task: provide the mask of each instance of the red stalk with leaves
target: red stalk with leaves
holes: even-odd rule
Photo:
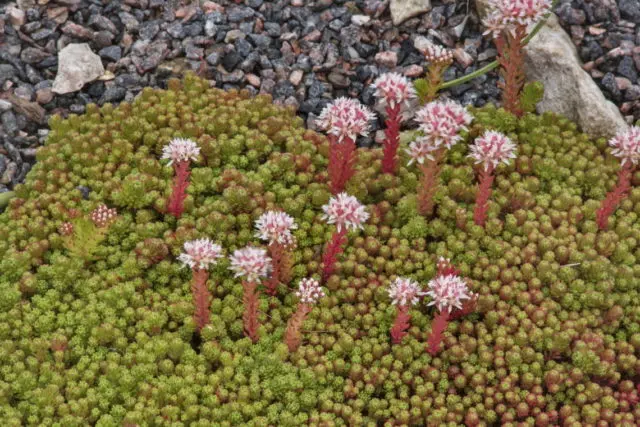
[[[295,293],[299,300],[296,310],[293,315],[288,321],[284,336],[284,341],[287,345],[290,352],[296,351],[299,347],[302,341],[301,328],[304,321],[318,299],[325,296],[324,291],[322,290],[318,281],[311,278],[305,278],[300,281],[299,286],[299,290]]]
[[[422,84],[415,82],[421,86],[418,91],[419,101],[423,104],[434,101],[437,97],[439,88],[443,81],[444,73],[453,62],[453,52],[440,46],[431,43],[424,48],[423,53],[429,64],[426,78]]]
[[[434,305],[439,312],[434,316],[431,326],[431,332],[427,344],[427,351],[433,356],[439,353],[440,349],[449,320],[471,313],[475,308],[476,295],[469,291],[466,281],[459,276],[459,271],[451,264],[449,260],[441,258],[438,263],[438,271],[436,277],[428,283],[429,291],[425,294],[430,296],[432,300],[428,305]]]
[[[473,119],[466,109],[459,104],[452,101],[437,101],[429,103],[417,111],[415,119],[419,124],[419,129],[423,135],[411,143],[407,151],[410,157],[409,164],[416,162],[422,174],[417,190],[418,210],[421,215],[432,216],[434,208],[434,197],[439,186],[440,164],[445,155],[446,151],[462,139],[459,133],[466,129]]]
[[[343,251],[343,245],[347,242],[346,234],[349,229],[354,230],[361,229],[369,217],[364,207],[356,198],[345,193],[341,193],[334,197],[331,197],[328,203],[322,207],[324,212],[323,218],[330,224],[335,224],[336,228],[329,243],[326,246],[322,259],[323,263],[322,280],[326,281],[330,275],[334,272],[337,258]]]
[[[330,146],[328,172],[330,183],[330,189],[333,194],[337,194],[343,191],[346,185],[355,173],[355,166],[357,162],[355,141],[350,138],[344,138],[340,143],[335,136],[329,136]]]
[[[508,137],[501,133],[496,131],[487,131],[481,137],[476,138],[470,149],[469,157],[475,160],[475,163],[480,165],[480,169],[478,178],[479,182],[474,212],[474,221],[477,225],[484,226],[486,220],[488,208],[488,203],[491,193],[491,188],[494,178],[493,172],[500,163],[509,164],[512,159],[516,157],[516,146]]]
[[[503,31],[495,40],[496,47],[498,52],[498,61],[501,67],[500,74],[503,78],[503,81],[498,83],[502,91],[502,102],[505,109],[518,117],[522,116],[523,112],[520,103],[520,95],[525,84],[523,42],[527,35],[525,26],[521,25],[517,25],[513,33],[509,31]]]
[[[258,315],[259,310],[259,291],[257,287],[261,279],[267,276],[271,270],[271,260],[264,249],[249,246],[242,249],[236,250],[230,258],[231,263],[230,269],[235,272],[235,277],[242,277],[244,314],[243,312],[243,326],[245,335],[251,339],[254,344],[259,340],[258,328],[260,327]]]
[[[385,124],[385,139],[383,143],[382,173],[396,174],[397,169],[397,152],[399,145],[401,124],[403,120],[403,106],[410,107],[410,101],[417,96],[414,88],[410,81],[405,77],[397,73],[385,73],[380,76],[374,81],[375,93],[380,107],[384,109],[386,115]]]
[[[488,169],[481,169],[478,176],[479,182],[478,191],[476,195],[476,201],[474,211],[474,221],[476,225],[484,226],[486,221],[488,206],[488,202],[490,198],[492,186],[494,180],[493,171],[493,167]]]
[[[218,260],[222,255],[222,248],[208,239],[199,239],[184,243],[184,252],[177,258],[184,264],[191,268],[193,275],[191,287],[194,310],[193,318],[198,334],[210,321],[210,313],[211,293],[207,287],[207,283],[209,276],[209,269],[216,264]]]
[[[279,284],[287,285],[290,282],[292,265],[293,260],[291,250],[295,245],[295,240],[292,234],[292,230],[297,229],[294,219],[286,213],[277,211],[267,211],[260,216],[256,222],[256,236],[263,240],[268,242],[268,251],[272,261],[272,274],[265,284],[266,293],[270,295],[275,295]]]
[[[327,245],[323,254],[322,262],[323,266],[322,277],[323,283],[332,275],[335,270],[335,263],[337,262],[338,256],[342,253],[344,245],[347,243],[346,230],[347,229],[343,228],[334,232],[330,241]]]
[[[439,186],[440,170],[441,172],[440,161],[444,154],[444,149],[441,148],[435,151],[433,160],[427,159],[424,163],[417,165],[422,173],[418,189],[417,201],[418,211],[422,216],[432,216],[434,209],[434,197]]]
[[[420,297],[426,294],[421,290],[418,284],[410,279],[406,278],[396,278],[388,290],[393,305],[396,305],[396,314],[393,325],[390,330],[390,334],[392,339],[392,343],[399,344],[407,333],[410,326],[411,315],[409,313],[410,308],[418,302]]]
[[[171,195],[167,201],[167,212],[173,215],[177,218],[180,218],[184,210],[184,201],[187,197],[186,193],[189,183],[190,172],[189,169],[190,161],[195,161],[200,153],[200,149],[194,141],[188,139],[176,138],[171,141],[163,149],[162,159],[169,159],[169,165],[173,165],[174,171],[174,177]]]
[[[489,0],[487,5],[490,11],[482,21],[488,29],[485,33],[492,33],[498,52],[498,62],[501,67],[500,73],[503,79],[500,85],[503,91],[503,105],[506,110],[520,117],[523,113],[520,97],[525,82],[524,63],[524,54],[523,50],[527,37],[527,29],[540,21],[550,12],[553,5],[553,0]]]
[[[348,182],[354,174],[357,161],[356,139],[358,135],[367,136],[370,130],[369,122],[375,118],[374,114],[357,100],[340,97],[325,107],[318,118],[317,125],[329,134],[329,158],[328,173],[331,191],[334,195],[342,192]]]
[[[621,167],[618,173],[618,178],[616,186],[607,195],[596,212],[596,219],[599,229],[603,230],[607,228],[610,215],[614,213],[620,203],[626,198],[630,191],[632,186],[632,178],[636,168],[638,161],[640,161],[640,127],[636,126],[632,126],[627,130],[621,132],[609,140],[609,145],[613,148],[612,154],[621,159]]]

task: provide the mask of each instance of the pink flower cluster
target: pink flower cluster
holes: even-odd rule
[[[325,214],[321,217],[330,224],[335,224],[339,232],[344,228],[354,230],[359,228],[364,229],[363,225],[370,216],[366,211],[364,206],[355,197],[343,192],[334,197],[331,197],[328,203],[322,207]]]
[[[312,278],[305,278],[299,281],[299,289],[296,293],[296,295],[299,299],[301,303],[308,304],[313,304],[317,302],[317,300],[325,296],[325,294],[317,280]]]
[[[423,292],[417,282],[407,278],[397,277],[388,290],[389,296],[393,305],[404,306],[414,305],[419,301],[419,297],[427,293]]]
[[[503,31],[510,31],[517,26],[522,26],[526,27],[535,24],[551,11],[552,4],[552,0],[490,0],[488,4],[490,11],[483,23],[487,28],[486,34],[491,33],[495,38]]]
[[[59,226],[58,231],[60,235],[67,236],[72,235],[74,231],[74,227],[72,223],[68,222],[64,222]]]
[[[184,247],[184,252],[179,255],[178,260],[187,266],[193,269],[198,269],[207,270],[216,264],[218,259],[222,256],[222,247],[209,239],[205,238],[185,242]]]
[[[628,164],[631,165],[637,165],[640,158],[640,127],[636,126],[632,126],[627,130],[619,132],[617,135],[610,139],[609,144],[613,148],[612,153],[615,156],[621,159],[621,164],[624,166]]]
[[[480,137],[476,138],[471,148],[471,152],[468,156],[474,159],[476,164],[482,164],[486,172],[497,167],[499,163],[509,164],[510,160],[516,157],[516,147],[512,140],[502,133],[495,131],[487,131]]]
[[[256,237],[261,239],[270,243],[278,243],[286,245],[293,243],[294,238],[291,231],[298,228],[297,224],[295,224],[294,220],[291,216],[284,212],[276,211],[267,211],[260,216],[256,222],[256,229],[257,227]]]
[[[116,218],[117,214],[117,210],[114,208],[110,209],[105,205],[101,203],[95,210],[91,212],[90,217],[94,224],[99,228],[103,228],[107,226]]]
[[[262,277],[266,277],[272,269],[271,260],[264,249],[249,246],[242,249],[236,250],[230,258],[230,269],[235,272],[235,277],[244,277],[251,282],[259,282]]]
[[[423,53],[425,57],[428,62],[438,64],[447,63],[453,61],[453,52],[441,46],[431,43],[424,48]]]
[[[175,138],[163,147],[161,159],[165,159],[169,160],[168,165],[184,161],[196,161],[200,151],[200,149],[195,142],[189,139]]]
[[[463,106],[453,101],[448,100],[446,101],[435,101],[427,104],[416,113],[415,119],[419,124],[419,128],[424,135],[411,143],[407,152],[410,156],[409,165],[415,161],[421,164],[427,159],[434,160],[430,153],[442,147],[449,149],[461,139],[459,132],[464,130],[468,130],[467,126],[472,122],[473,118],[466,110]]]
[[[368,108],[356,100],[344,97],[339,97],[323,109],[317,121],[318,126],[327,132],[337,137],[337,142],[342,143],[346,138],[354,143],[358,135],[363,136],[367,136],[370,131],[370,121],[375,120],[375,114]]]
[[[405,77],[398,73],[385,73],[381,75],[374,81],[373,86],[375,89],[375,96],[379,99],[382,106],[386,108],[387,107],[394,108],[398,105],[410,106],[410,100],[416,97],[416,92],[412,83]]]
[[[428,283],[429,291],[425,293],[433,299],[428,304],[429,307],[435,305],[440,312],[446,312],[450,313],[455,308],[462,309],[462,301],[469,299],[474,295],[469,290],[465,280],[454,274],[448,275],[438,275]]]

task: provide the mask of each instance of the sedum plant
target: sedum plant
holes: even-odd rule
[[[140,426],[461,425],[637,425],[640,419],[638,384],[640,341],[639,270],[640,196],[638,171],[631,172],[629,191],[609,217],[607,230],[598,227],[597,212],[608,191],[616,185],[620,163],[605,139],[591,140],[566,119],[550,114],[517,116],[493,106],[466,109],[473,119],[439,163],[440,174],[431,217],[419,215],[417,199],[421,173],[400,142],[396,174],[382,173],[383,148],[358,149],[344,193],[358,202],[348,221],[360,220],[348,234],[311,310],[297,307],[310,302],[290,284],[322,276],[324,253],[338,227],[324,213],[333,195],[328,177],[330,138],[303,128],[302,120],[264,95],[252,98],[245,91],[222,92],[190,74],[184,81],[170,81],[167,90],[145,89],[132,104],[88,106],[86,115],[51,119],[51,131],[34,167],[0,216],[0,417],[3,426]],[[495,168],[483,227],[473,221],[478,190],[471,147],[489,131],[502,133],[517,146],[514,159]],[[269,239],[256,234],[257,221],[267,212],[284,212],[293,219],[290,281],[281,280],[276,296],[262,297],[272,276],[268,273]],[[166,211],[176,173],[161,160],[163,147],[176,138],[189,138],[201,149],[197,162],[192,162],[180,218]],[[230,255],[208,265],[209,321],[200,328],[197,313],[207,314],[199,296],[194,302],[194,271],[183,266],[185,243],[207,238]],[[101,205],[118,211],[87,259],[75,255],[66,246],[77,222]],[[416,283],[428,294],[411,306],[409,326],[401,325],[403,338],[394,344],[391,333],[399,309],[387,292],[399,277]],[[256,256],[232,258],[234,253],[249,247]]]
[[[194,309],[193,320],[199,333],[210,321],[210,311],[211,295],[207,287],[207,282],[209,278],[209,269],[217,263],[222,254],[222,250],[221,246],[212,242],[211,240],[204,238],[185,242],[184,247],[184,252],[179,255],[178,260],[192,269],[193,278],[191,287]]]
[[[613,149],[612,154],[621,160],[621,166],[618,175],[618,180],[615,186],[606,196],[602,201],[600,207],[596,212],[597,222],[600,229],[606,229],[608,225],[608,218],[628,194],[632,184],[631,179],[634,172],[640,159],[640,127],[632,126],[628,130],[620,132],[608,142]]]
[[[502,101],[505,109],[515,115],[520,116],[524,113],[521,97],[522,92],[525,86],[524,57],[524,48],[529,31],[549,13],[553,5],[553,0],[488,0],[489,12],[483,22],[487,29],[486,34],[492,34],[498,53],[498,62],[500,66],[500,73],[503,79],[500,83],[503,93]]]

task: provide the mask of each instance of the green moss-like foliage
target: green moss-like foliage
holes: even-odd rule
[[[211,323],[202,330],[201,344],[196,340],[190,289],[191,273],[175,260],[186,240],[207,236],[221,244],[228,253],[249,243],[259,245],[252,224],[266,209],[280,208],[297,218],[294,281],[319,273],[322,246],[334,230],[321,219],[321,207],[329,198],[326,175],[328,145],[324,137],[306,130],[290,110],[272,105],[269,97],[250,98],[243,92],[222,92],[191,76],[182,83],[172,82],[168,91],[146,89],[132,105],[89,107],[85,116],[51,120],[51,134],[35,166],[0,219],[0,417],[3,426],[40,425],[82,426],[391,425],[595,424],[603,420],[615,425],[638,423],[640,411],[631,394],[640,369],[640,264],[640,188],[636,186],[611,219],[609,231],[597,231],[595,210],[616,179],[618,163],[605,153],[605,140],[591,141],[567,120],[551,115],[526,114],[519,120],[490,106],[473,112],[476,118],[466,142],[488,129],[506,130],[518,145],[518,157],[511,166],[498,167],[485,229],[474,225],[472,217],[476,180],[465,142],[450,152],[442,171],[434,218],[415,217],[417,169],[401,166],[397,178],[381,174],[381,149],[359,150],[358,172],[346,188],[363,202],[372,215],[363,232],[352,235],[334,275],[326,282],[326,296],[306,319],[301,347],[290,355],[281,337],[297,303],[292,291],[281,288],[277,297],[261,296],[261,340],[255,345],[242,335],[242,284],[231,275],[224,260],[211,273]],[[390,345],[389,328],[395,315],[386,288],[398,274],[427,285],[439,256],[449,257],[479,296],[476,313],[450,322],[440,354],[432,358],[425,350],[434,311],[423,302],[410,311],[412,326],[401,344]],[[173,137],[192,137],[202,148],[201,159],[191,165],[192,174],[183,216],[178,220],[164,213],[173,175],[172,168],[159,163],[160,150]],[[120,212],[87,257],[77,253],[56,230],[74,211],[84,216],[102,202]],[[76,187],[82,185],[92,189],[86,201]]]

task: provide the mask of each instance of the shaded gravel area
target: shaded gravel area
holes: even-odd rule
[[[584,69],[589,72],[608,98],[616,104],[629,121],[640,121],[640,0],[561,0],[557,6],[556,11],[564,28],[571,36],[584,65]]]
[[[374,100],[369,84],[381,73],[392,70],[414,77],[421,76],[427,66],[424,58],[414,45],[426,39],[455,50],[455,62],[444,78],[449,80],[472,72],[495,59],[496,50],[483,35],[473,2],[449,0],[432,1],[432,11],[395,26],[391,23],[386,0],[265,0],[183,2],[176,0],[20,0],[0,7],[0,192],[8,191],[21,181],[35,161],[35,149],[47,136],[46,119],[52,114],[82,113],[88,103],[104,104],[132,100],[143,87],[164,87],[168,79],[192,69],[222,89],[245,88],[254,93],[270,93],[276,102],[296,107],[313,129],[315,118],[327,102],[339,96],[356,97],[371,106]],[[640,114],[637,101],[640,97],[637,73],[640,65],[639,34],[635,24],[613,1],[573,1],[561,2],[559,9],[563,23],[574,37],[584,61],[593,64],[590,71],[627,115]],[[51,89],[58,67],[57,52],[70,43],[87,43],[102,60],[106,75],[73,93],[58,96]],[[446,95],[465,104],[480,106],[499,99],[495,72],[451,89]],[[370,146],[373,141],[364,139],[361,145]],[[619,55],[609,52],[616,49],[623,52]]]

